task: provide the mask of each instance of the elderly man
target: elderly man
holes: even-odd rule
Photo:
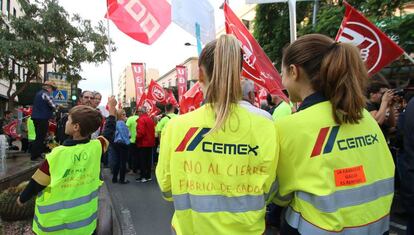
[[[255,102],[255,96],[254,85],[253,81],[246,79],[242,79],[241,84],[242,88],[242,92],[243,98],[242,96],[242,101],[240,101],[240,105],[245,108],[252,112],[265,117],[266,118],[272,120],[272,116],[267,112],[264,110],[258,108],[253,105]]]
[[[82,105],[86,105],[92,107],[93,107],[94,97],[94,93],[91,91],[86,90],[81,93],[80,101]]]
[[[102,96],[100,92],[95,91],[94,93],[93,91],[93,98],[92,105],[93,109],[94,107],[96,110],[101,102]]]
[[[44,142],[47,134],[48,128],[48,123],[49,119],[53,117],[53,112],[57,110],[57,105],[53,101],[52,97],[50,95],[54,89],[56,91],[56,84],[52,81],[47,81],[43,83],[42,89],[35,96],[33,104],[32,119],[34,123],[35,128],[36,138],[32,145],[37,147],[34,147],[31,152],[31,160],[36,160],[41,157],[42,153],[44,153],[46,147]]]

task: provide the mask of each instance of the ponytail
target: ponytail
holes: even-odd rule
[[[324,96],[329,99],[332,105],[333,115],[335,122],[339,124],[346,123],[358,123],[362,118],[366,100],[364,92],[368,79],[367,70],[360,56],[358,48],[350,44],[335,42],[328,37],[320,34],[310,34],[301,37],[287,48],[286,48],[283,59],[284,67],[293,64],[300,66],[308,76],[314,90],[323,93]]]
[[[241,100],[242,96],[241,85],[240,81],[241,75],[242,56],[240,44],[234,36],[228,35],[222,35],[220,38],[213,42],[208,44],[201,54],[199,64],[204,66],[207,75],[211,75],[206,92],[206,101],[210,106],[216,115],[215,123],[213,127],[208,133],[212,133],[222,128],[233,109],[235,104],[236,104]],[[213,65],[205,64],[203,61],[211,61]],[[214,53],[208,53],[209,49],[211,52],[214,48]],[[215,57],[212,62],[211,59],[211,57]],[[211,55],[209,59],[207,55]]]
[[[368,78],[366,68],[360,56],[359,51],[355,46],[347,43],[334,43],[335,46],[326,54],[321,63],[320,76],[320,87],[325,95],[331,101],[333,109],[333,114],[336,122],[340,124],[343,122],[348,123],[357,123],[363,116],[363,109],[366,104],[366,99],[364,95],[364,92]]]

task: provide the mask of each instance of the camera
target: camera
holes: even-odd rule
[[[395,96],[404,97],[405,94],[404,89],[396,89],[395,88],[394,93]]]

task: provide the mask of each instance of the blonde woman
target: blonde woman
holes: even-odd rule
[[[130,134],[125,122],[127,118],[124,110],[120,108],[117,112],[117,119],[115,136],[113,146],[112,144],[113,150],[114,163],[113,170],[113,175],[112,182],[114,183],[127,184],[130,182],[125,178],[126,170],[126,165],[128,157],[128,146],[130,143]],[[119,173],[119,179],[117,178]]]
[[[275,144],[276,140],[275,129],[270,118],[259,114],[254,106],[242,104],[242,90],[240,81],[242,66],[242,52],[239,43],[236,38],[230,35],[222,35],[220,38],[207,44],[200,55],[199,62],[199,81],[204,89],[205,99],[205,105],[194,111],[170,120],[162,133],[159,161],[156,172],[158,182],[165,199],[174,202],[175,212],[172,221],[173,234],[263,234],[265,230],[265,206],[275,178],[277,159]]]

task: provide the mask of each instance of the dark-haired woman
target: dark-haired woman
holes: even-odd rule
[[[368,79],[367,71],[356,47],[345,43],[338,43],[325,36],[311,33],[300,38],[285,49],[282,62],[283,82],[293,102],[303,102],[296,113],[276,123],[276,130],[278,138],[279,160],[277,171],[279,190],[274,200],[278,204],[287,207],[281,234],[369,234],[375,235],[388,233],[389,225],[389,216],[394,189],[394,163],[381,130],[376,122],[365,108],[364,88]]]

